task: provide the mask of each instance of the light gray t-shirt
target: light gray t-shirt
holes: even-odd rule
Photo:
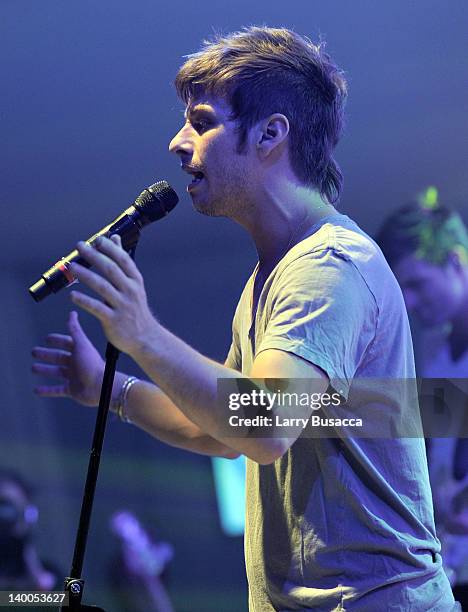
[[[300,610],[375,612],[379,610],[450,611],[454,599],[441,564],[440,545],[435,532],[424,445],[422,438],[379,439],[347,438],[313,438],[300,436],[282,457],[270,465],[260,465],[247,458],[245,551],[249,590],[249,605],[252,612]],[[324,370],[332,383],[338,379],[345,397],[353,380],[360,378],[415,378],[410,330],[401,292],[377,245],[345,214],[326,218],[311,230],[312,234],[292,248],[272,271],[260,294],[254,328],[252,324],[252,298],[254,273],[245,286],[233,320],[233,340],[226,364],[248,376],[256,355],[267,349],[279,349],[298,355]],[[405,406],[394,407],[404,413]]]

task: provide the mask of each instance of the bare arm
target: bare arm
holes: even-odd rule
[[[222,443],[261,464],[271,463],[284,454],[301,433],[302,427],[289,428],[286,438],[280,429],[272,427],[270,437],[254,437],[247,435],[224,438],[222,432],[226,432],[226,407],[221,406],[218,400],[217,382],[219,378],[270,379],[308,379],[315,392],[323,393],[328,388],[328,378],[324,372],[314,365],[292,354],[276,349],[265,350],[256,357],[249,377],[205,357],[155,322],[151,333],[146,334],[144,343],[137,345],[131,356],[154,381],[163,388],[166,393],[178,405],[185,416]],[[271,414],[273,418],[282,411],[273,407]]]
[[[158,387],[149,382],[139,380],[130,388],[126,403],[126,415],[130,421],[151,435],[170,445],[202,454],[232,458],[238,457],[239,453],[205,433],[189,419],[183,413],[168,396],[161,391]],[[127,376],[121,373],[117,373],[114,389],[120,389]]]
[[[98,406],[104,363],[100,355],[81,328],[76,312],[71,312],[68,323],[69,334],[51,334],[47,336],[45,346],[37,346],[31,352],[37,361],[33,365],[33,371],[48,378],[61,379],[60,383],[37,385],[34,392],[43,397],[70,397],[82,405]],[[140,380],[129,389],[126,405],[126,414],[133,423],[153,436],[168,444],[198,453],[233,458],[237,457],[238,453],[206,434],[180,411],[173,401],[153,384]],[[114,406],[127,375],[117,371],[114,383],[112,397]]]
[[[301,432],[300,426],[288,431],[288,438],[280,437],[280,428],[274,429],[272,437],[251,437],[248,427],[244,436],[226,437],[227,407],[219,404],[217,393],[217,383],[219,378],[244,378],[247,382],[249,378],[202,355],[165,329],[153,316],[148,305],[142,277],[134,262],[120,247],[120,239],[114,236],[112,241],[104,238],[97,243],[97,250],[81,242],[77,247],[81,256],[94,266],[92,270],[73,264],[73,273],[86,285],[96,292],[103,301],[74,290],[71,295],[72,301],[98,319],[109,341],[132,358],[183,413],[187,419],[212,438],[261,464],[271,463],[284,454]],[[250,377],[255,378],[306,378],[315,384],[315,392],[324,392],[328,385],[328,378],[324,372],[312,364],[284,351],[272,349],[261,353],[256,357]]]

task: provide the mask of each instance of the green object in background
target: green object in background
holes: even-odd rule
[[[438,207],[438,192],[437,188],[433,186],[429,186],[427,189],[418,196],[418,201],[422,208],[432,210]]]
[[[245,524],[245,457],[241,456],[236,459],[227,459],[216,457],[212,459],[214,479],[221,526],[224,532],[230,536],[238,536],[243,535]]]

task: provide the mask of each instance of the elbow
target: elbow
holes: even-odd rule
[[[220,456],[227,459],[236,459],[241,456],[241,453],[229,448],[227,448]]]
[[[282,439],[278,438],[276,439],[273,438],[269,439],[265,439],[261,440],[261,443],[249,457],[260,465],[268,465],[272,464],[286,453],[290,446],[287,439]]]
[[[224,447],[221,452],[215,453],[219,456],[228,459],[235,459],[243,454],[253,461],[261,465],[268,465],[272,464],[278,459],[285,454],[292,442],[287,439],[272,438],[268,439],[260,439],[252,440],[247,448],[242,448],[242,452],[240,452],[228,447]]]

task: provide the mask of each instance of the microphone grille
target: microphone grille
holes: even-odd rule
[[[148,219],[151,223],[162,218],[172,211],[177,204],[179,199],[175,191],[166,181],[162,180],[155,183],[150,186],[141,193],[135,201],[137,207]]]

